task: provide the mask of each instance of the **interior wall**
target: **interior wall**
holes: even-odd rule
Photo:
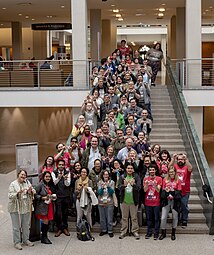
[[[40,145],[50,142],[57,141],[62,138],[66,139],[69,135],[71,130],[72,124],[72,112],[71,108],[0,108],[0,146],[10,145],[13,146],[17,143],[21,143],[38,141]]]
[[[214,107],[204,107],[204,134],[214,134]]]

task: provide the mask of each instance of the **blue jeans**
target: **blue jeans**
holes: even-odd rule
[[[182,222],[186,222],[187,224],[188,219],[189,209],[188,204],[190,193],[185,194],[187,195],[182,196],[181,201],[182,214],[181,218]]]
[[[147,234],[152,234],[153,230],[153,222],[154,224],[154,234],[157,235],[159,234],[160,222],[160,206],[145,206],[146,210],[147,226]]]
[[[99,205],[98,204],[100,219],[101,231],[104,232],[112,233],[113,231],[113,215],[114,205],[103,206]]]

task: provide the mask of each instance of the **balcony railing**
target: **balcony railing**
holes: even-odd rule
[[[174,70],[175,71],[182,89],[199,88],[205,87],[209,86],[211,89],[213,85],[214,87],[214,58],[205,58],[201,59],[173,59],[171,60],[172,66]]]
[[[79,88],[83,88],[87,89],[90,85],[90,76],[93,65],[97,65],[96,61],[87,60],[83,61],[75,60],[39,60],[37,61],[25,60],[17,61],[0,61],[0,88],[24,88],[28,89],[33,88],[41,89],[46,87],[58,87],[68,89]]]

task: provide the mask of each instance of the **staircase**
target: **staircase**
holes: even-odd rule
[[[176,153],[182,152],[187,153],[191,163],[191,158],[188,153],[190,149],[184,145],[183,139],[179,128],[178,121],[176,117],[170,97],[169,91],[167,86],[159,85],[151,88],[151,101],[152,107],[153,119],[152,131],[150,137],[150,144],[160,144],[162,149],[165,149],[169,151],[172,156],[175,152]],[[198,175],[196,165],[195,167],[193,163],[193,171],[191,179],[191,193],[189,201],[189,207],[190,209],[188,226],[184,229],[179,226],[178,225],[176,233],[187,234],[208,234],[209,230],[206,223],[206,219],[203,213],[203,209],[199,195],[199,191],[197,186]],[[76,225],[75,218],[71,218],[69,224],[69,229],[76,232]],[[93,227],[93,232],[100,232],[100,226],[97,222]],[[168,229],[171,229],[172,216],[170,213],[168,220]],[[120,232],[121,225],[119,224],[114,228],[114,232]],[[140,227],[140,233],[146,233],[146,226],[142,226],[144,227]],[[145,219],[145,212],[143,218]]]
[[[163,86],[159,85],[151,88],[151,99],[153,118],[154,119],[152,127],[152,131],[150,136],[150,140],[151,144],[160,144],[162,149],[165,149],[169,151],[172,156],[175,153],[184,152],[188,154],[189,148],[185,147],[179,127],[178,123],[173,107],[167,86]],[[193,171],[191,181],[191,190],[189,202],[189,207],[190,209],[188,226],[185,230],[178,226],[178,233],[195,234],[208,233],[208,227],[206,223],[206,219],[203,213],[203,208],[200,201],[199,192],[196,186],[197,178],[198,178],[196,166],[193,165]],[[191,157],[189,157],[189,158],[191,162]],[[171,220],[169,218],[169,223]]]

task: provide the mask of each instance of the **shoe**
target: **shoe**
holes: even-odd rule
[[[62,232],[63,231],[59,230],[55,233],[55,237],[59,237],[62,233]]]
[[[187,226],[187,222],[182,222],[182,228],[186,228]]]
[[[99,235],[99,236],[103,236],[107,234],[107,232],[105,231],[101,231]]]
[[[166,236],[166,229],[162,229],[161,232],[161,236],[160,234],[159,240],[163,240]]]
[[[33,243],[28,240],[23,244],[30,247],[34,246],[34,243]]]
[[[14,245],[15,248],[19,250],[22,250],[23,249],[20,243],[18,243]]]
[[[172,240],[174,241],[176,238],[176,234],[175,236],[176,229],[174,228],[172,228],[171,239]]]
[[[111,238],[115,236],[114,235],[113,233],[109,233],[109,237]]]
[[[158,234],[154,234],[154,240],[158,240]]]
[[[133,234],[136,240],[139,240],[140,238],[139,234],[136,232],[133,233]]]
[[[42,239],[41,237],[41,243],[46,244],[52,244],[52,243],[47,237],[43,237]]]
[[[126,235],[125,234],[121,234],[119,237],[119,239],[123,239]]]
[[[152,84],[150,85],[155,87],[157,85],[154,83],[150,83]]]
[[[116,221],[118,220],[114,221],[112,225],[113,225],[114,228],[117,224],[118,222]]]
[[[145,236],[145,239],[151,239],[149,238],[153,235],[152,234],[148,234],[148,232]]]
[[[66,236],[70,236],[70,234],[68,230],[69,229],[64,229],[63,232]]]

